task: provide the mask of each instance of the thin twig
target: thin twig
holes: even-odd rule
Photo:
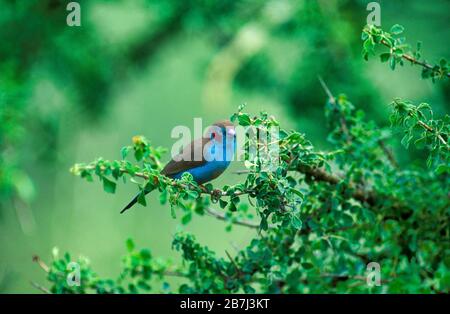
[[[383,140],[379,140],[378,143],[381,148],[385,154],[391,164],[394,168],[398,168],[399,166],[397,161],[391,149],[387,147]]]
[[[326,93],[331,103],[334,104],[336,103],[335,98],[328,87],[325,83],[321,76],[318,76],[318,79],[322,87]]]
[[[250,173],[250,170],[238,170],[233,172],[234,174],[238,174],[238,175]]]
[[[337,280],[351,280],[351,279],[363,281],[367,281],[367,277],[366,276],[356,275],[335,274],[331,273],[324,273],[319,275],[321,276],[319,277],[326,278],[333,278]],[[380,281],[382,284],[390,282],[390,280],[388,279],[383,279],[385,280],[380,280]]]
[[[227,256],[230,260],[234,266],[238,274],[241,275],[242,273],[242,272],[235,261],[226,249],[225,252]]]
[[[295,168],[289,168],[288,171],[296,171],[304,174],[309,177],[313,177],[315,180],[327,183],[332,185],[336,185],[341,182],[342,182],[343,178],[329,173],[325,170],[326,169],[309,167],[301,165],[299,165]],[[353,197],[357,200],[362,202],[366,202],[370,205],[374,205],[376,196],[373,191],[366,191],[360,188],[354,190]],[[240,170],[235,172],[237,174],[243,174],[251,172],[247,170]]]
[[[419,65],[427,69],[431,69],[430,70],[434,68],[433,66],[429,64],[424,61],[421,61],[407,54],[403,53],[401,55],[402,58],[411,62],[411,63]],[[382,40],[381,43],[385,46],[391,49],[393,48],[384,40]],[[447,72],[445,76],[450,77],[450,72]]]
[[[38,255],[33,255],[32,260],[33,262],[37,263],[40,267],[42,269],[47,273],[49,273],[50,269],[48,265],[47,265],[42,261]]]
[[[203,186],[187,185],[182,184],[176,181],[172,180],[169,184],[176,187],[189,188],[196,188],[200,194],[205,194],[217,197],[234,196],[238,196],[248,194],[252,192],[251,190],[235,191],[231,194],[225,191],[217,189],[210,191]],[[135,172],[131,174],[128,170],[124,168],[120,168],[119,170],[122,174],[124,173],[128,174],[133,177],[137,177],[148,180],[153,176],[151,176],[143,172]],[[89,165],[87,166],[79,166],[79,169],[72,170],[75,172],[80,169],[91,171],[96,169],[97,165]],[[100,170],[103,171],[107,170],[107,167],[103,166],[99,166]],[[154,178],[158,179],[155,175]]]
[[[427,131],[431,133],[432,133],[436,134],[437,138],[447,147],[448,150],[449,146],[448,144],[442,136],[431,127],[422,121],[420,120],[418,120],[418,124],[422,127]]]
[[[167,270],[162,273],[164,276],[179,277],[187,277],[187,274],[181,273],[183,272],[175,271]]]
[[[384,152],[387,158],[391,164],[394,168],[398,168],[398,163],[395,158],[392,152],[385,144],[383,140],[379,140],[378,143],[380,147]],[[336,99],[333,95],[330,90],[326,84],[320,76],[318,76],[319,81],[322,87],[328,96],[329,100],[329,101],[337,112],[340,113],[340,112],[337,106]],[[345,120],[341,113],[340,115],[340,124],[342,132],[346,135],[346,138],[347,144],[351,144],[352,138],[352,137],[349,131]]]
[[[30,280],[30,284],[39,290],[47,294],[52,294],[52,292],[46,288],[35,282],[31,281]]]
[[[260,225],[258,223],[250,221],[244,220],[238,220],[232,221],[234,220],[230,221],[234,224],[248,227],[250,228],[259,229]],[[227,221],[229,221],[228,220],[225,215],[225,214],[219,212],[214,209],[210,208],[205,208],[206,213],[220,220]]]
[[[346,138],[347,144],[351,144],[352,140],[352,137],[349,132],[346,122],[339,109],[337,105],[336,99],[333,95],[328,87],[320,76],[318,76],[319,81],[322,87],[328,96],[329,100],[329,101],[333,106],[334,109],[339,115],[340,126],[343,133],[345,134]]]

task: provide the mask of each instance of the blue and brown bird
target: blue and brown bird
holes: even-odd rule
[[[232,160],[234,156],[236,148],[236,137],[234,125],[229,120],[216,122],[208,128],[204,137],[194,140],[183,148],[181,152],[172,158],[161,171],[161,174],[173,179],[180,179],[184,173],[188,172],[198,184],[203,184],[216,178],[224,172]],[[138,195],[120,212],[122,213],[132,207],[138,201]],[[145,191],[146,195],[152,191]]]

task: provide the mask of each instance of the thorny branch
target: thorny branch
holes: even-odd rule
[[[425,68],[430,70],[434,68],[432,65],[427,63],[428,62],[418,60],[412,56],[409,55],[405,53],[402,53],[401,56],[404,59],[414,64],[420,65],[421,66]],[[382,40],[381,43],[385,46],[391,49],[393,48],[384,40]],[[447,72],[445,76],[450,77],[450,72]]]
[[[394,168],[398,168],[398,163],[393,155],[392,150],[387,147],[383,140],[379,140],[378,143],[380,147],[383,151],[391,164]],[[340,112],[337,106],[336,99],[326,84],[320,76],[318,78],[320,83],[322,87],[326,93],[329,99],[330,104],[332,104],[335,111]],[[349,131],[344,117],[340,113],[340,127],[342,131],[346,136],[347,145],[352,143],[352,137]]]

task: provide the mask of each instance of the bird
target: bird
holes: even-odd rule
[[[174,156],[159,173],[173,179],[180,179],[186,171],[191,174],[194,181],[200,185],[215,179],[221,175],[227,168],[233,159],[236,148],[236,132],[233,123],[228,120],[221,120],[209,126],[204,136],[191,142],[182,149],[180,153]],[[132,199],[132,201],[123,208],[120,213],[123,213],[136,204],[140,193]],[[149,193],[154,189],[145,191],[145,195]]]

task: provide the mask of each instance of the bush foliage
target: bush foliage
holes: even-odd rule
[[[450,211],[449,116],[434,118],[431,106],[398,99],[392,101],[391,129],[380,128],[343,95],[334,96],[321,80],[328,95],[325,111],[329,129],[328,139],[334,148],[329,152],[318,151],[302,132],[283,129],[274,117],[264,112],[256,116],[246,113],[243,105],[231,118],[237,125],[259,127],[280,126],[280,164],[274,172],[262,172],[260,156],[248,161],[240,184],[218,188],[210,183],[200,187],[187,173],[179,181],[160,175],[164,148],[154,146],[143,136],[134,136],[132,145],[122,148],[122,160],[107,160],[100,158],[90,163],[77,164],[71,169],[72,173],[89,181],[98,178],[107,193],[115,193],[118,181],[135,183],[141,192],[138,203],[146,205],[144,189],[155,188],[159,191],[161,203],[170,205],[172,216],[187,225],[197,215],[208,215],[224,221],[226,230],[232,233],[234,224],[255,229],[255,236],[244,249],[237,252],[215,252],[198,242],[194,235],[183,232],[175,234],[171,247],[182,255],[181,266],[154,257],[148,249],[138,250],[132,240],[127,241],[127,254],[123,260],[123,268],[117,279],[102,279],[95,274],[86,259],[78,259],[81,270],[81,285],[70,287],[66,280],[71,268],[66,267],[71,260],[69,253],[60,258],[56,252],[50,267],[38,260],[48,274],[52,293],[130,293],[153,292],[209,293],[264,292],[268,293],[381,292],[394,293],[447,292],[450,286],[449,257],[450,244],[448,223]],[[371,25],[363,29],[363,55],[366,59],[378,43],[388,47],[389,53],[381,52],[381,61],[389,61],[391,68],[406,61],[422,67],[423,78],[448,79],[448,71],[444,60],[434,67],[422,59],[418,50],[412,53],[398,36],[404,28],[396,24],[388,33]],[[397,133],[404,133],[400,140],[407,150],[412,145],[427,152],[428,158],[419,165],[400,165],[386,142],[397,137]],[[367,264],[376,261],[381,267],[381,286],[369,286],[366,282]],[[173,288],[165,280],[171,276],[181,277],[180,284]],[[128,155],[132,153],[136,163],[132,163]]]

